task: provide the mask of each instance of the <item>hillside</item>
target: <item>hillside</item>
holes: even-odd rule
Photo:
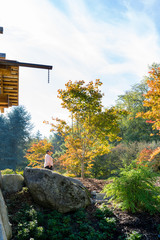
[[[116,232],[114,229],[112,238],[107,237],[107,238],[102,237],[97,239],[112,239],[116,240],[121,239],[135,239],[158,240],[160,231],[160,218],[159,214],[151,215],[145,212],[138,213],[134,214],[123,212],[117,209],[113,209],[112,203],[107,206],[113,211],[113,215],[116,219]],[[46,214],[48,214],[52,211],[45,209],[43,209],[35,204],[31,196],[25,187],[24,190],[16,194],[10,195],[5,195],[5,200],[8,208],[9,216],[11,222],[13,226],[13,236],[12,240],[16,240],[17,230],[17,225],[18,223],[16,218],[17,214],[23,210],[25,205],[31,206],[38,211],[41,211]],[[100,192],[105,184],[108,182],[104,180],[90,179],[78,179],[87,187],[89,191],[95,190],[96,192]],[[94,231],[99,231],[97,226],[97,222],[100,221],[95,215],[96,212],[100,205],[96,203],[88,207],[85,211],[88,220],[86,220],[91,222],[91,226],[96,230]],[[141,238],[126,238],[134,231],[136,231],[144,236]],[[72,219],[74,217],[72,213],[67,215]],[[158,178],[157,185],[160,185],[160,181]],[[88,239],[84,237],[85,238],[77,238],[80,239]],[[67,239],[72,239],[70,238],[64,238]],[[17,220],[20,221],[21,219]],[[52,238],[55,239],[57,238]]]

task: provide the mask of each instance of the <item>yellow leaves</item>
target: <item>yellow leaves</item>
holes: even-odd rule
[[[31,147],[27,150],[27,153],[25,157],[27,158],[29,162],[28,166],[43,167],[44,160],[44,156],[47,150],[51,150],[53,147],[51,143],[50,143],[45,139],[43,140],[42,140],[38,142],[33,143]]]
[[[71,118],[72,122],[71,125],[60,119],[56,118],[52,118],[51,127],[51,131],[60,133],[64,138],[65,142],[66,152],[59,159],[68,171],[74,170],[72,171],[80,172],[81,167],[84,163],[85,172],[90,170],[92,166],[93,160],[98,154],[103,154],[108,153],[109,149],[109,143],[108,141],[112,141],[116,139],[119,132],[118,121],[124,113],[113,108],[107,109],[103,112],[102,99],[103,95],[99,88],[102,84],[101,80],[97,78],[95,82],[91,81],[86,85],[84,80],[72,82],[70,79],[65,85],[65,90],[59,89],[58,92],[58,96],[62,101],[61,106],[65,108],[71,112]],[[106,142],[106,136],[108,140]],[[47,121],[44,123],[48,123]]]
[[[154,130],[155,129],[156,129],[160,131],[160,72],[159,67],[153,67],[149,73],[149,76],[147,82],[149,89],[149,91],[144,95],[145,99],[143,103],[143,105],[149,108],[148,111],[144,112],[138,113],[136,117],[141,117],[149,120],[148,123],[151,123]]]
[[[143,113],[141,112],[140,112],[136,114],[136,118],[141,117],[143,117]]]
[[[153,152],[150,157],[150,161],[152,161],[155,157],[157,155],[160,153],[160,147],[156,148]]]
[[[130,117],[129,120],[133,120],[134,118],[135,117]]]

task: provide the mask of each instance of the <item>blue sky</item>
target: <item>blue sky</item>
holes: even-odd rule
[[[119,95],[130,89],[132,85],[139,83],[148,72],[148,66],[155,62],[160,63],[160,18],[159,14],[160,10],[159,0],[52,0],[4,0],[0,0],[1,11],[0,18],[0,24],[4,29],[4,34],[0,36],[0,52],[6,53],[7,59],[40,64],[53,65],[50,84],[47,83],[47,71],[39,69],[20,68],[20,89],[19,102],[32,114],[32,121],[35,126],[35,131],[39,129],[43,135],[49,136],[49,127],[42,123],[44,119],[50,121],[52,116],[67,119],[68,113],[61,108],[60,101],[57,97],[57,90],[64,87],[67,80],[85,80],[86,82],[100,78],[103,83],[102,90],[105,95],[103,101],[104,106],[107,107],[114,105],[116,100]]]

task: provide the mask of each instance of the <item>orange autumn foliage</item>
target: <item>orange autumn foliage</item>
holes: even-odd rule
[[[141,112],[137,114],[137,117],[141,117],[148,120],[147,121],[147,122],[153,124],[152,127],[154,129],[158,129],[156,130],[160,131],[160,67],[154,66],[149,73],[149,77],[147,78],[147,82],[149,89],[149,91],[144,95],[145,99],[143,103],[144,107],[148,107],[148,111],[144,112]]]
[[[152,128],[158,130],[160,133],[160,68],[158,65],[154,64],[149,73],[149,77],[147,78],[147,82],[149,89],[149,91],[144,95],[145,99],[142,104],[149,109],[145,112],[141,112],[137,114],[137,117],[141,117],[147,120],[146,121],[146,122],[152,124]],[[141,152],[137,163],[141,164],[145,164],[151,167],[155,171],[160,171],[160,147],[159,147],[155,149],[154,150],[146,148],[141,151],[143,152]]]
[[[85,165],[84,170],[85,170],[85,174],[90,174],[92,166],[93,166],[93,154],[90,150],[90,142],[89,144],[90,139],[86,137],[87,138],[76,138],[71,135],[68,135],[65,139],[66,143],[65,145],[67,149],[66,148],[66,153],[62,155],[59,159],[59,160],[68,173],[72,173],[76,175],[77,176],[81,174],[81,170],[82,157],[83,159],[83,164]],[[85,157],[83,157],[83,151],[84,145],[86,146],[85,149]]]
[[[64,137],[66,151],[60,158],[61,163],[65,168],[69,172],[74,173],[78,176],[81,172],[81,177],[83,178],[90,173],[92,166],[94,160],[97,155],[102,155],[108,153],[110,150],[110,142],[121,139],[118,137],[119,131],[119,126],[118,122],[122,114],[124,114],[123,111],[118,111],[113,107],[109,109],[104,109],[102,104],[102,100],[103,94],[99,88],[103,83],[98,79],[96,79],[95,83],[92,81],[87,84],[83,80],[73,82],[69,80],[65,87],[64,91],[63,89],[58,90],[58,96],[62,101],[61,106],[70,112],[72,121],[70,125],[66,121],[56,118],[52,118],[53,122],[49,124],[52,126],[51,131],[62,134],[60,135]],[[48,120],[44,122],[48,124]]]
[[[46,153],[47,150],[49,150],[53,149],[53,147],[51,143],[50,143],[45,139],[43,140],[41,140],[37,142],[34,142],[31,147],[27,150],[27,153],[25,157],[27,158],[29,162],[28,166],[30,166],[38,168],[43,168],[44,162],[44,157]]]
[[[144,148],[141,152],[137,161],[137,164],[139,164],[143,165],[147,167],[150,167],[156,172],[160,171],[160,147],[159,147],[155,149],[154,150],[148,147],[149,148]]]

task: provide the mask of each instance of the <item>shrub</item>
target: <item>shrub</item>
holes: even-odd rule
[[[74,217],[76,221],[79,220],[83,220],[84,221],[86,217],[86,213],[85,213],[84,209],[80,209],[78,210],[74,213]]]
[[[134,230],[131,234],[130,233],[126,239],[127,240],[140,240],[142,237],[143,236],[139,233],[135,231]]]
[[[100,205],[99,209],[104,213],[105,217],[109,217],[113,216],[113,212],[109,209],[107,205],[103,203],[103,204]]]
[[[3,169],[5,170],[1,170],[1,174],[3,175],[8,174],[14,174],[16,173],[12,170],[14,169]]]
[[[38,226],[40,227],[37,227],[35,233],[34,232],[35,239],[43,240],[46,239],[45,236],[44,232],[44,228],[42,226]]]
[[[116,234],[116,222],[115,218],[111,217],[107,217],[110,212],[108,214],[107,206],[102,204],[101,209],[97,209],[97,217],[99,211],[99,219],[94,217],[93,222],[89,215],[84,209],[80,209],[76,212],[64,214],[57,212],[56,210],[52,211],[48,211],[47,209],[40,211],[33,206],[23,205],[21,209],[16,213],[12,219],[14,224],[14,231],[13,235],[15,240],[22,240],[20,239],[27,240],[31,239],[40,240],[60,240],[64,239],[69,240],[69,239],[74,240],[80,240],[84,239],[89,240],[97,240],[114,239],[114,235]]]
[[[19,174],[23,176],[24,172],[23,170],[16,169],[15,172],[17,174]]]
[[[95,217],[99,219],[103,219],[105,216],[103,211],[101,211],[98,207],[95,212]]]
[[[77,176],[75,174],[71,173],[64,173],[63,175],[67,177],[75,178]]]
[[[30,221],[28,224],[28,228],[31,234],[33,234],[34,233],[38,223],[37,224],[37,220],[32,220],[34,221]]]
[[[133,160],[137,158],[141,151],[145,148],[150,148],[151,150],[156,149],[159,145],[160,147],[160,142],[154,142],[154,141],[150,143],[144,142],[128,142],[126,143],[122,142],[117,145],[112,147],[110,153],[100,156],[96,157],[94,163],[93,161],[92,173],[92,177],[105,179],[111,176],[114,176],[119,174],[119,169],[125,166],[126,165],[130,165]]]
[[[17,238],[19,240],[23,240],[21,239],[25,240],[28,240],[30,236],[30,232],[29,229],[25,228],[22,228],[22,229],[18,231]]]
[[[149,147],[145,148],[140,152],[140,153],[137,160],[137,163],[144,166],[148,166],[152,168],[154,170],[152,171],[159,172],[160,170],[160,147],[154,148],[156,149],[152,149]]]
[[[151,213],[153,213],[157,211],[160,211],[160,192],[159,188],[154,185],[156,179],[155,175],[149,168],[142,166],[135,167],[134,165],[130,165],[130,166],[121,171],[119,179],[118,176],[114,178],[113,182],[105,186],[103,192],[105,192],[107,196],[112,198],[109,200],[114,202],[112,203],[119,207],[123,210],[127,210],[133,212],[135,212],[141,210],[147,211]]]

